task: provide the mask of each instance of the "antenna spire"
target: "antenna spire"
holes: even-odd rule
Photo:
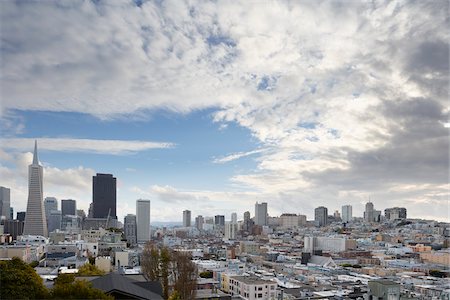
[[[33,162],[32,164],[34,165],[38,165],[39,164],[37,152],[37,140],[35,140],[35,144],[33,156]]]

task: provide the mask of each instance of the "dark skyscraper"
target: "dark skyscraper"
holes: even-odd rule
[[[66,200],[61,200],[61,208],[62,216],[71,215],[77,215],[76,210],[76,201],[71,199],[64,199]]]
[[[101,174],[97,173],[97,175],[93,177],[93,218],[107,218],[109,212],[110,210],[110,217],[117,218],[116,211],[116,178],[111,174]]]
[[[321,226],[326,226],[328,222],[328,211],[326,207],[321,206],[315,209],[315,220],[316,226],[323,227]]]
[[[17,212],[17,220],[22,221],[26,220],[25,219],[26,212]]]

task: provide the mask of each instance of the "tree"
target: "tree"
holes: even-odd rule
[[[167,247],[163,247],[160,252],[160,281],[163,288],[163,297],[164,299],[168,299],[169,293],[169,269],[171,258],[170,252],[168,248]]]
[[[143,251],[142,259],[141,264],[144,275],[147,279],[151,281],[155,281],[159,280],[160,274],[160,259],[159,250],[155,247],[149,243],[147,243]]]
[[[179,292],[175,290],[170,296],[168,299],[169,300],[181,300],[181,297]]]
[[[12,260],[6,261],[0,261],[0,299],[43,299],[48,297],[48,291],[44,285],[42,280],[32,267],[15,256]]]
[[[91,283],[84,280],[75,280],[75,276],[72,274],[60,274],[56,280],[53,288],[51,291],[51,297],[54,299],[103,299],[110,300],[115,299],[111,296],[107,295],[102,291],[98,289],[92,287]]]
[[[199,277],[204,278],[213,278],[213,272],[211,271],[204,271],[200,273],[199,272]]]
[[[172,252],[172,267],[171,271],[174,279],[174,289],[179,293],[182,300],[188,300],[195,299],[196,284],[197,274],[197,270],[196,265],[192,262],[190,253],[188,253],[177,251]]]
[[[105,272],[99,269],[98,268],[98,267],[89,263],[87,263],[79,268],[78,271],[77,276],[95,276],[99,275],[100,276],[105,274]]]

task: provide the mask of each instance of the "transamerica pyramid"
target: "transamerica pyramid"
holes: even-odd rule
[[[48,232],[44,207],[43,202],[43,168],[39,164],[37,153],[37,141],[35,141],[35,145],[33,157],[33,161],[31,165],[29,165],[29,190],[27,206],[23,235],[40,235],[46,237],[48,236]]]

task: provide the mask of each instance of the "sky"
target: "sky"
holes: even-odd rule
[[[378,210],[396,206],[407,207],[409,217],[448,221],[450,217],[449,187],[449,4],[447,0],[413,1],[148,1],[91,0],[51,1],[7,1],[0,1],[0,129],[0,185],[11,188],[11,204],[17,212],[26,210],[28,166],[31,162],[34,139],[38,141],[39,159],[44,168],[44,196],[77,200],[77,208],[87,210],[92,199],[92,176],[96,173],[112,173],[117,179],[117,208],[119,220],[129,213],[135,213],[135,199],[151,199],[151,221],[182,221],[182,210],[190,209],[193,216],[224,214],[228,220],[232,212],[238,212],[238,220],[248,210],[253,217],[255,202],[267,202],[269,215],[276,216],[286,212],[304,214],[312,220],[315,206],[327,206],[330,214],[347,204],[353,205],[353,216],[362,216],[365,203],[370,200]]]

